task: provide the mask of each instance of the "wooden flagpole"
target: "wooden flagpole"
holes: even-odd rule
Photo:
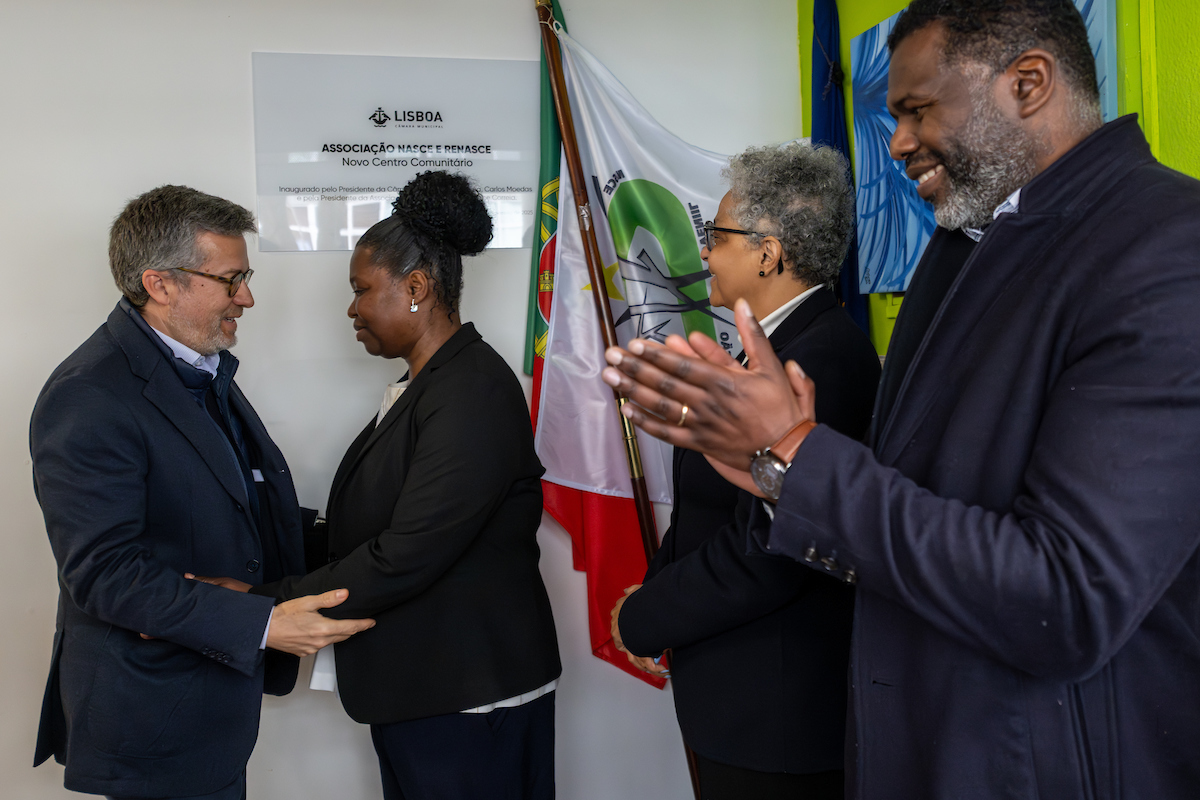
[[[555,107],[572,187],[594,303],[600,324],[604,348],[619,346],[612,315],[605,289],[606,284],[602,260],[595,235],[594,224],[564,77],[557,38],[554,32],[552,0],[537,0],[540,27]],[[632,424],[619,410],[628,401],[613,391],[622,427],[626,456],[643,545],[649,562],[658,550],[657,526],[643,471],[638,442]]]
[[[536,0],[543,48],[547,63],[550,83],[574,197],[587,268],[591,283],[592,296],[600,324],[604,348],[619,346],[607,293],[603,265],[594,229],[594,217],[592,213],[564,76],[558,40],[553,28],[553,0]],[[659,547],[655,518],[644,475],[638,442],[633,425],[620,411],[627,401],[614,390],[613,394],[622,430],[635,505],[647,563],[652,560]],[[695,755],[685,742],[685,750],[694,796],[700,800],[700,792]],[[668,656],[664,655],[664,662],[669,664]]]

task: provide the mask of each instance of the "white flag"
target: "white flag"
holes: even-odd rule
[[[596,235],[605,269],[606,288],[621,344],[636,336],[661,341],[670,333],[705,332],[734,356],[741,350],[730,310],[709,307],[707,269],[700,257],[704,221],[711,220],[725,191],[719,174],[730,158],[689,145],[661,127],[597,60],[559,28],[558,35]],[[631,497],[619,422],[611,390],[598,376],[603,367],[603,348],[581,242],[573,191],[563,163],[555,280],[536,432],[536,449],[547,471],[543,479],[560,485],[611,496]],[[648,436],[638,437],[651,500],[671,503],[671,452],[668,446]]]

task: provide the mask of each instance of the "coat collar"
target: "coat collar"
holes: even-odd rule
[[[827,287],[822,287],[800,303],[779,325],[769,338],[773,350],[778,353],[807,328],[818,315],[835,307],[837,303],[833,292]],[[744,350],[736,357],[740,363],[746,355]]]
[[[481,336],[476,330],[472,322],[466,322],[438,349],[426,364],[426,370],[431,372],[442,366],[449,361],[470,343],[481,340]]]
[[[1019,214],[1073,214],[1096,200],[1094,189],[1099,186],[1110,186],[1118,182],[1121,177],[1136,168],[1155,161],[1148,144],[1137,122],[1137,114],[1130,114],[1103,125],[1038,175],[1022,189]]]
[[[366,453],[382,436],[384,432],[394,425],[404,415],[405,409],[415,401],[435,372],[450,361],[466,347],[482,338],[471,322],[466,322],[434,353],[425,366],[369,434],[351,463],[344,472],[339,471],[331,491],[331,497],[335,496],[346,479],[353,471]]]
[[[155,336],[137,310],[123,297],[108,317],[107,328],[128,359],[130,368],[134,375],[147,381],[165,358],[173,357],[165,343]]]
[[[245,483],[232,452],[206,411],[199,406],[159,347],[162,343],[153,334],[142,330],[130,315],[139,313],[123,299],[108,317],[106,327],[126,356],[131,372],[146,383],[143,394],[189,442],[205,462],[226,491],[250,513]]]
[[[375,431],[365,444],[364,450],[368,447],[381,431],[395,421],[429,380],[433,373],[448,362],[470,343],[482,340],[472,323],[466,322],[433,354],[418,376],[412,381],[404,392],[396,401],[376,427]],[[404,381],[408,376],[407,372],[400,380]]]
[[[876,452],[882,464],[894,465],[941,392],[947,391],[952,382],[948,378],[971,365],[969,344],[976,327],[1003,292],[1022,291],[1054,241],[1130,172],[1155,160],[1136,121],[1136,115],[1128,115],[1101,127],[1028,183],[1022,191],[1019,212],[1000,215],[971,254],[943,300],[909,366],[876,442]]]

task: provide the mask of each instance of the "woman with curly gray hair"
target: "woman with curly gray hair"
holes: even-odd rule
[[[699,453],[676,449],[674,456],[674,501],[671,524],[640,588],[635,587],[614,610],[614,637],[642,670],[662,671],[652,658],[670,648],[675,702],[683,737],[695,753],[704,798],[842,798],[847,666],[854,592],[851,585],[793,562],[746,554],[745,532],[739,532],[737,508],[754,500],[723,480]],[[747,299],[781,360],[794,359],[819,384],[817,419],[843,433],[861,439],[869,424],[880,368],[873,346],[837,303],[829,285],[837,278],[852,230],[854,210],[845,159],[832,149],[795,141],[781,146],[752,148],[734,158],[724,174],[731,184],[714,221],[706,224],[707,242],[701,253],[710,267],[712,305],[731,307],[739,297]]]
[[[854,201],[847,178],[847,161],[834,149],[793,142],[781,146],[752,148],[733,158],[723,174],[730,181],[730,190],[720,203],[715,221],[706,224],[707,246],[701,254],[708,262],[712,277],[711,304],[731,308],[738,296],[747,299],[759,320],[764,321],[804,293],[835,282],[848,248],[854,217]],[[732,239],[739,236],[740,248]]]

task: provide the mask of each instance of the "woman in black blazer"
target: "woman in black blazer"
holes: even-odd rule
[[[310,594],[316,586],[346,587],[350,597],[329,616],[375,618],[371,632],[336,646],[337,687],[350,717],[370,725],[381,768],[385,798],[549,798],[553,796],[554,688],[561,669],[550,605],[538,568],[539,550],[535,537],[541,519],[541,465],[535,453],[528,409],[517,379],[503,360],[458,313],[463,256],[480,252],[491,237],[491,221],[481,199],[462,176],[433,172],[418,176],[398,194],[393,215],[371,228],[359,241],[351,259],[350,282],[355,297],[348,310],[358,337],[370,354],[407,361],[406,378],[388,387],[381,409],[351,445],[337,471],[328,504],[328,564],[305,576],[287,578],[262,590],[283,599]]]
[[[696,754],[704,800],[731,798],[842,798],[848,648],[853,608],[852,588],[789,560],[750,555],[736,520],[755,500],[722,479],[701,454],[677,448],[674,455],[674,501],[670,526],[640,588],[632,587],[614,609],[614,634],[634,663],[650,672],[664,669],[649,658],[672,648],[671,668],[677,714],[684,738]],[[845,160],[831,149],[790,142],[785,146],[751,149],[734,158],[726,172],[731,184],[714,221],[706,224],[707,246],[702,253],[711,274],[711,304],[731,308],[738,297],[746,298],[781,359],[795,359],[819,386],[817,419],[858,439],[868,426],[881,367],[872,345],[838,304],[827,285],[836,280],[848,245],[854,213]]]

